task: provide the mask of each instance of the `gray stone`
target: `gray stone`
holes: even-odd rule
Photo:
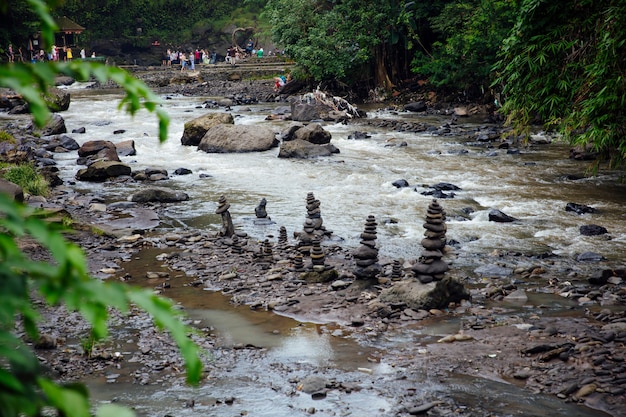
[[[274,131],[267,127],[256,125],[240,125],[218,124],[208,130],[198,145],[198,149],[210,153],[227,153],[250,152],[256,152],[265,151],[279,145]]]
[[[297,139],[295,140],[281,143],[278,158],[294,158],[305,159],[330,156],[334,153],[336,153],[336,149],[332,144],[324,145],[317,145],[301,139]]]
[[[136,155],[135,143],[134,140],[125,140],[127,141],[118,142],[115,146],[118,156],[131,156]]]
[[[75,178],[81,181],[103,181],[109,178],[132,174],[131,173],[131,169],[128,165],[115,161],[96,161],[86,168],[78,171]]]
[[[324,130],[320,124],[316,123],[311,123],[304,127],[296,130],[294,134],[295,139],[305,140],[311,143],[321,145],[330,143],[332,136],[328,131]]]
[[[208,113],[185,123],[183,134],[181,138],[181,144],[188,146],[197,146],[199,144],[206,133],[210,128],[219,124],[234,124],[234,120],[231,113]]]
[[[4,179],[0,177],[0,192],[6,194],[15,201],[22,202],[24,201],[24,197],[23,190],[20,186]]]
[[[183,192],[178,192],[165,189],[155,188],[143,190],[132,195],[131,201],[140,203],[153,202],[163,202],[161,203],[177,202],[189,200],[189,196]]]
[[[425,284],[411,280],[412,281],[399,281],[391,287],[382,291],[379,298],[382,302],[390,304],[404,304],[409,308],[416,310],[425,310],[445,308],[451,303],[457,303],[463,300],[468,300],[470,295],[461,282],[451,277],[446,277],[440,281],[432,282]]]

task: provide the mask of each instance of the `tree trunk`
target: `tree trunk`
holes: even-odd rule
[[[375,52],[375,82],[377,87],[381,87],[387,90],[391,90],[394,86],[389,76],[386,65],[387,55],[386,45],[382,44],[377,46]]]

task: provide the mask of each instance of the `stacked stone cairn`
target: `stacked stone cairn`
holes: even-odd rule
[[[301,272],[305,271],[305,269],[303,260],[303,256],[302,254],[298,254],[294,257],[293,264],[293,271],[297,272]]]
[[[353,253],[353,255],[356,260],[356,266],[354,273],[357,279],[366,280],[372,280],[378,276],[381,272],[382,268],[378,262],[378,250],[376,246],[377,226],[375,216],[369,215],[366,220],[364,231],[360,236],[361,238],[360,245]]]
[[[244,242],[235,234],[234,234],[231,239],[232,239],[232,243],[231,250],[234,253],[240,254],[244,252],[243,248],[243,244]]]
[[[443,255],[442,251],[446,244],[446,232],[447,228],[445,222],[446,217],[443,209],[438,203],[434,198],[427,208],[426,221],[423,225],[426,230],[424,234],[425,238],[421,242],[424,249],[417,263],[413,266],[412,270],[415,276],[420,282],[425,284],[434,281],[438,281],[443,279],[446,271],[449,269],[449,265],[441,259]]]
[[[312,220],[313,224],[315,230],[323,230],[323,220],[321,216],[320,201],[316,199],[313,192],[309,192],[307,195],[306,200],[307,218]]]
[[[234,227],[231,216],[228,210],[230,206],[225,196],[222,195],[219,199],[218,203],[218,207],[215,212],[216,214],[220,214],[222,219],[222,227],[219,233],[220,236],[232,237],[234,234]]]
[[[278,244],[284,247],[285,246],[288,244],[288,237],[287,230],[285,226],[281,226],[279,230]]]
[[[262,219],[267,218],[268,216],[266,209],[267,201],[265,198],[262,198],[259,203],[258,205],[255,209],[255,214],[257,218]]]
[[[393,281],[397,281],[401,280],[403,274],[402,271],[402,265],[400,261],[401,260],[395,259],[394,260],[392,265],[391,278]]]
[[[303,230],[298,236],[298,249],[302,254],[307,255],[310,253],[313,243],[313,241],[319,236],[315,232],[315,226],[313,220],[307,217],[303,225]]]
[[[318,272],[322,272],[325,268],[325,255],[323,250],[321,246],[321,237],[318,236],[313,240],[313,244],[310,252],[310,256],[313,270]]]

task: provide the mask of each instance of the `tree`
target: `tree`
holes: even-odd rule
[[[513,25],[515,8],[513,1],[453,0],[439,5],[440,9],[431,9],[426,12],[431,13],[427,18],[438,37],[433,43],[431,51],[424,51],[416,55],[413,64],[414,71],[427,77],[435,86],[463,90],[468,99],[476,100],[485,96],[491,83],[491,70],[497,60],[496,55]]]
[[[515,26],[504,43],[495,69],[497,76],[494,86],[502,90],[503,111],[517,133],[525,133],[534,122],[539,121],[544,127],[561,133],[565,139],[578,146],[591,148],[601,155],[593,167],[597,170],[599,162],[608,161],[610,167],[623,167],[626,160],[626,81],[624,65],[626,61],[626,2],[619,0],[579,0],[568,2],[554,2],[543,0],[523,0],[520,5]]]
[[[19,319],[31,341],[38,339],[37,312],[30,297],[39,295],[48,305],[65,305],[68,309],[80,312],[92,326],[92,335],[96,340],[106,337],[108,308],[113,307],[125,312],[132,303],[151,314],[157,326],[168,331],[176,342],[185,360],[188,383],[197,384],[203,371],[198,348],[188,336],[192,330],[183,324],[171,301],[154,295],[149,291],[120,284],[100,281],[89,276],[84,255],[78,246],[66,242],[58,228],[38,218],[34,209],[19,204],[0,193],[0,416],[40,416],[43,408],[53,408],[60,415],[75,417],[91,417],[91,412],[86,389],[81,385],[73,384],[61,386],[44,376],[37,358],[24,342],[13,333]],[[0,86],[8,87],[21,94],[29,104],[36,124],[43,125],[50,115],[42,96],[57,74],[65,74],[84,80],[94,77],[102,81],[111,79],[118,82],[127,94],[119,105],[132,114],[143,108],[157,114],[160,140],[164,140],[167,134],[168,116],[157,108],[157,99],[146,86],[120,69],[81,62],[68,63],[6,64],[0,66]],[[41,21],[41,31],[45,45],[51,45],[55,29],[46,0],[28,0]],[[21,251],[18,242],[25,238],[34,239],[50,252],[52,262],[35,262]],[[98,416],[125,417],[133,413],[112,404],[98,409]]]
[[[410,14],[404,13],[410,6],[403,1],[393,0],[386,0],[378,2],[363,2],[354,0],[338,1],[306,0],[269,0],[264,13],[269,18],[275,43],[284,46],[285,50],[314,81],[334,79],[355,84],[373,79],[374,86],[389,89],[400,79],[408,74],[408,50],[412,47],[409,41],[409,31],[408,27]]]

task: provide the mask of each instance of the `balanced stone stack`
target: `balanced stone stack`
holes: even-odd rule
[[[311,249],[310,256],[313,270],[325,270],[325,255],[321,246],[321,237],[318,237],[313,240],[313,245]]]
[[[293,266],[293,270],[297,272],[302,272],[306,269],[304,267],[303,256],[302,254],[298,254],[294,257]]]
[[[231,252],[239,254],[243,253],[243,243],[241,239],[235,234],[231,237],[232,240]]]
[[[313,220],[314,230],[322,230],[323,220],[321,216],[320,201],[316,199],[313,193],[309,192],[307,195],[306,200],[307,218]]]
[[[303,225],[303,230],[298,236],[298,250],[302,253],[307,255],[309,254],[314,241],[318,236],[315,232],[315,225],[313,220],[307,217]]]
[[[285,226],[281,226],[279,230],[278,244],[282,246],[283,246],[287,245],[288,241],[288,236],[287,231]]]
[[[401,280],[402,276],[402,265],[399,259],[394,259],[392,266],[391,277],[392,280],[395,281]]]
[[[266,218],[268,217],[266,209],[267,201],[265,198],[262,198],[259,203],[257,207],[255,209],[255,214],[257,218],[262,219]]]
[[[222,227],[219,233],[222,236],[230,237],[234,235],[234,227],[231,216],[228,210],[230,206],[225,196],[222,195],[219,199],[218,203],[218,207],[215,212],[217,214],[221,214],[222,220]]]
[[[360,246],[354,251],[353,255],[356,260],[356,266],[354,273],[357,279],[368,280],[373,279],[381,273],[382,269],[378,261],[378,250],[376,246],[377,224],[374,215],[369,215],[366,220],[364,231],[360,236],[361,237]]]
[[[423,225],[426,230],[425,237],[421,242],[424,250],[417,263],[413,266],[412,270],[416,278],[422,283],[427,283],[442,280],[446,271],[450,268],[447,263],[441,259],[443,255],[442,251],[446,244],[446,238],[445,236],[447,228],[445,222],[445,212],[434,198],[427,209],[426,221]]]

